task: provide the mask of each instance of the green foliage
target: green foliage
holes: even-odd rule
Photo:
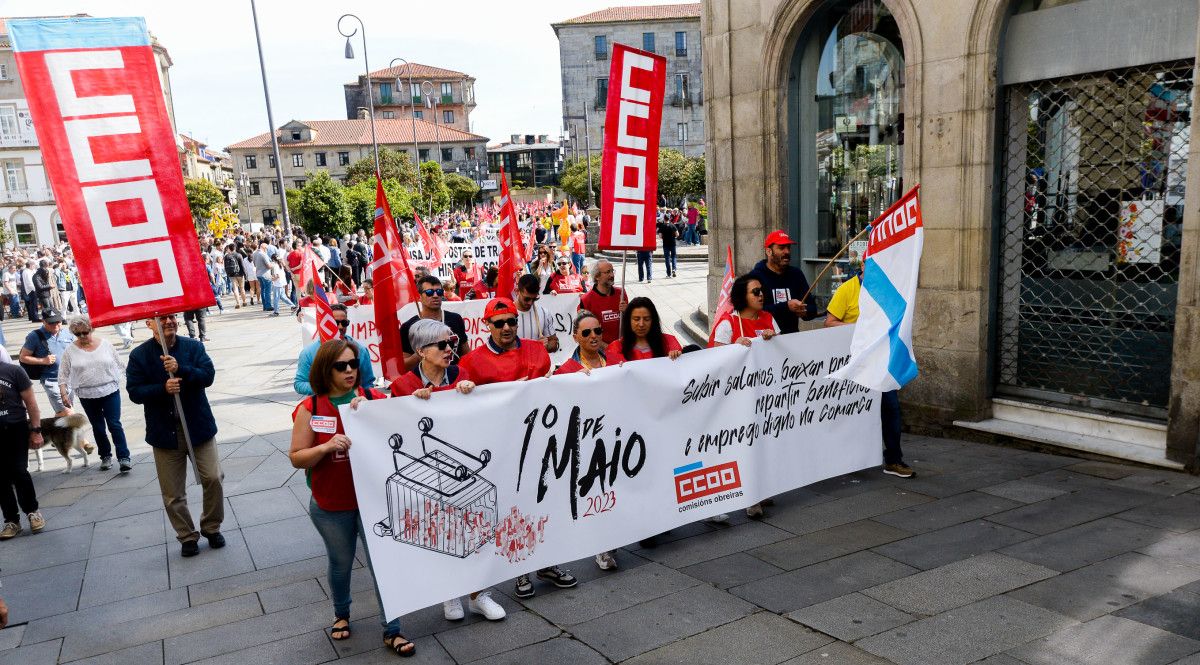
[[[563,174],[560,179],[560,187],[571,197],[583,205],[588,201],[587,191],[588,178],[587,171],[588,161],[584,158],[578,158],[567,163]],[[591,159],[593,194],[593,200],[598,206],[600,201],[601,169],[602,160],[600,154],[594,154]]]
[[[303,228],[310,235],[329,235],[340,236],[352,230],[353,224],[345,194],[345,188],[325,171],[307,174],[306,184],[300,191],[295,210],[302,221]]]
[[[381,148],[379,153],[381,177],[383,181],[394,180],[404,186],[414,190],[417,188],[417,173],[411,161],[407,152]],[[346,172],[348,186],[353,186],[363,182],[375,183],[374,166],[374,159],[369,155],[350,165]]]
[[[658,171],[658,195],[670,198],[680,198],[686,194],[684,186],[684,172],[687,166],[687,158],[680,152],[673,149],[665,148],[659,150]]]
[[[706,165],[704,156],[689,158],[683,174],[682,183],[685,193],[691,198],[704,197],[706,190]]]
[[[365,229],[369,234],[373,232],[376,198],[376,188],[373,182],[364,181],[344,189],[351,220],[352,229]],[[394,219],[412,217],[414,192],[404,187],[395,179],[384,180],[383,187]]]
[[[457,173],[450,173],[445,175],[445,183],[451,198],[451,202],[458,205],[467,206],[473,201],[480,190],[479,185],[472,179]]]
[[[419,194],[419,213],[428,214],[431,203],[433,212],[443,212],[449,209],[451,201],[450,191],[447,186],[445,175],[437,162],[431,161],[420,164],[420,168],[422,183],[422,190]]]
[[[302,228],[306,228],[303,216],[299,211],[300,205],[301,189],[285,189],[285,192],[290,222]],[[282,216],[282,212],[279,212],[280,216]]]
[[[185,179],[185,191],[191,213],[195,224],[206,224],[213,208],[224,206],[227,202],[221,191],[210,181],[202,179]]]

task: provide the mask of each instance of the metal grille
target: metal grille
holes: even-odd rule
[[[1188,60],[1041,81],[1005,88],[1003,126],[995,372],[998,393],[1037,398],[1082,407],[1164,419],[1168,399],[1193,85],[1193,62]]]

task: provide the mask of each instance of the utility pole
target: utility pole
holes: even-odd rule
[[[291,231],[290,219],[283,180],[281,159],[272,110],[260,34],[257,17],[255,1],[251,0],[251,7],[256,39],[269,126],[269,133],[275,165],[277,186],[283,218],[283,226],[285,234],[290,235]]]

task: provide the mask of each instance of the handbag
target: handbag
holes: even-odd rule
[[[30,364],[20,360],[20,365],[25,371],[28,377],[32,380],[40,380],[46,366],[38,364]],[[46,349],[47,354],[49,356],[48,339],[45,333],[44,329],[40,328],[34,331],[40,339],[42,344]]]

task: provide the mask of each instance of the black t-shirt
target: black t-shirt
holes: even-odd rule
[[[677,230],[674,225],[667,221],[663,221],[657,223],[658,231],[662,238],[662,244],[664,248],[669,247],[675,247],[677,238]]]
[[[450,311],[442,310],[443,321],[452,331],[454,335],[458,336],[460,348],[455,350],[461,353],[462,345],[466,343],[467,337],[464,320],[461,315]],[[405,354],[411,354],[415,352],[410,343],[409,338],[409,330],[414,323],[421,317],[413,316],[402,324],[400,331],[402,340],[402,349]],[[456,356],[451,363],[457,365],[460,358]]]
[[[0,422],[9,423],[18,423],[25,422],[28,418],[26,407],[20,393],[31,387],[32,383],[19,364],[11,363],[0,363]]]

